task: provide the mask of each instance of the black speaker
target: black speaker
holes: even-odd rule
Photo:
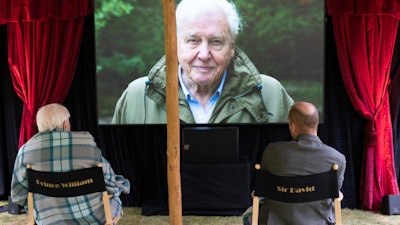
[[[16,215],[25,213],[25,211],[23,207],[15,203],[13,203],[10,196],[8,196],[8,213],[11,214],[12,214]]]
[[[387,195],[382,198],[382,213],[388,215],[400,215],[400,195]]]

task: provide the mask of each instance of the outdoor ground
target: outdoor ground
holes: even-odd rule
[[[359,210],[343,209],[342,212],[342,221],[343,225],[400,225],[400,215],[394,215],[390,216],[372,212]],[[135,207],[124,207],[124,216],[118,224],[119,225],[169,225],[169,216],[141,216],[141,208]],[[242,225],[240,216],[219,217],[215,216],[182,216],[183,225]],[[27,214],[16,215],[10,214],[8,212],[0,213],[0,225],[19,225],[27,223]],[[6,201],[0,201],[0,206],[8,205]]]

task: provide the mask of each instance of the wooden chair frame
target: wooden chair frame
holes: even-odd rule
[[[110,197],[107,193],[102,170],[102,165],[100,162],[98,165],[93,167],[65,172],[46,172],[33,170],[31,165],[27,164],[28,184],[28,225],[35,225],[34,216],[34,201],[33,194],[36,193],[52,197],[69,197],[89,194],[92,193],[101,192],[102,194],[103,206],[106,219],[105,225],[110,225],[115,224],[112,218],[110,204]],[[35,179],[40,177],[41,181],[56,184],[73,182],[76,177],[83,177],[79,180],[89,179],[93,179],[93,184],[90,184],[74,189],[70,192],[65,188],[56,188],[46,189],[46,187],[35,185]]]
[[[259,197],[271,198],[275,200],[289,202],[304,202],[327,199],[332,198],[334,202],[334,206],[336,225],[342,225],[341,212],[341,200],[343,199],[343,195],[340,191],[337,186],[337,175],[338,165],[334,164],[331,171],[325,173],[315,174],[307,176],[286,177],[278,176],[269,173],[264,170],[262,174],[258,173],[261,168],[259,164],[254,165],[256,169],[255,180],[255,188],[252,193],[253,203],[252,221],[252,225],[258,225],[259,209],[259,204],[260,202]],[[271,181],[277,179],[283,178],[285,182],[283,186],[290,187],[297,185],[301,182],[303,178],[311,178],[321,183],[330,183],[330,185],[323,185],[329,189],[326,193],[316,194],[320,196],[315,196],[307,195],[304,199],[294,198],[290,199],[290,197],[284,196],[284,192],[281,197],[281,191],[277,191],[279,183]],[[329,174],[327,173],[331,173],[330,178],[325,178],[325,174]],[[315,176],[319,176],[316,179]],[[319,185],[317,184],[311,184],[314,185]],[[330,189],[332,186],[333,190]]]

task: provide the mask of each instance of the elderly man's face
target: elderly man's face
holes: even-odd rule
[[[179,29],[177,37],[178,39],[178,60],[181,65],[183,74],[185,76],[198,85],[210,85],[218,83],[222,76],[224,71],[228,66],[231,59],[234,55],[234,45],[233,40],[230,34],[230,29],[225,16],[221,13],[208,13],[210,14],[203,15],[192,20],[186,20]]]

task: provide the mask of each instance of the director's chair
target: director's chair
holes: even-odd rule
[[[57,172],[37,171],[32,169],[31,165],[27,165],[28,185],[28,225],[35,225],[34,216],[34,201],[33,194],[36,193],[51,197],[71,197],[90,194],[98,192],[102,193],[103,206],[106,219],[105,225],[112,225],[113,223],[111,214],[109,197],[107,193],[101,162],[98,165],[90,168],[79,169],[66,172]]]
[[[308,202],[326,199],[333,199],[334,205],[336,225],[341,225],[341,201],[343,198],[343,194],[339,191],[337,175],[338,165],[334,164],[332,170],[322,173],[303,176],[287,177],[289,176],[277,176],[265,170],[261,170],[259,164],[256,164],[253,196],[253,204],[252,225],[258,225],[259,207],[259,197],[265,197],[265,198],[283,202],[293,203]],[[294,195],[293,192],[297,192]]]

